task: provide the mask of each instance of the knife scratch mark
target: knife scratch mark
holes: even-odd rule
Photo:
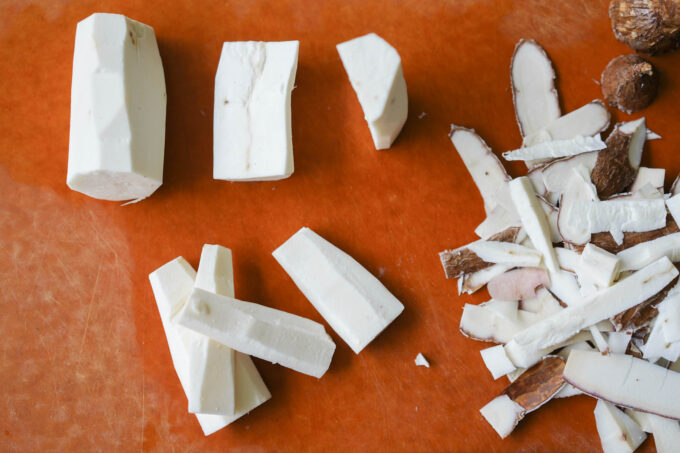
[[[100,263],[97,273],[88,309],[88,313],[81,343],[79,353],[79,358],[82,354],[84,345],[88,330],[92,312],[92,308],[101,272],[102,264]]]

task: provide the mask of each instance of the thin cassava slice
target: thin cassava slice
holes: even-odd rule
[[[511,178],[498,158],[480,136],[472,129],[451,125],[450,139],[473,179],[483,199],[486,212],[490,213],[499,203],[499,193]]]
[[[680,373],[673,371],[629,355],[615,354],[603,355],[596,351],[583,351],[577,350],[570,353],[563,375],[566,381],[583,392],[617,405],[673,419],[680,420]]]
[[[543,48],[533,40],[523,40],[518,42],[513,55],[511,65],[511,79],[513,99],[518,124],[523,137],[539,132],[561,116],[558,95],[554,83],[556,75],[551,61]]]
[[[603,101],[597,99],[583,106],[560,117],[548,125],[542,130],[528,136],[524,136],[523,145],[528,146],[548,140],[566,140],[581,136],[593,136],[604,131],[609,127],[611,116]]]

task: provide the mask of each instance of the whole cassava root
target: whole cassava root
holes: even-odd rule
[[[618,40],[628,45],[636,51],[654,55],[674,50],[680,46],[680,0],[612,0],[609,7],[609,14],[613,31]]]
[[[643,109],[650,105],[657,95],[659,80],[658,72],[651,62],[637,55],[621,55],[611,60],[601,75],[601,86],[604,97],[609,105],[629,114]]]

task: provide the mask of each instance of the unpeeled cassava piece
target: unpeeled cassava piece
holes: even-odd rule
[[[395,49],[376,33],[371,33],[340,44],[336,46],[344,67],[363,110],[376,149],[386,149],[390,147],[400,132],[406,120],[408,111],[408,101],[406,85],[399,55]]]
[[[651,104],[656,96],[658,90],[659,78],[658,72],[651,62],[637,55],[621,55],[610,61],[601,76],[601,85],[603,94],[609,105],[629,114],[645,108]]]
[[[202,397],[233,393],[233,415],[216,415],[197,413],[196,416],[206,436],[222,428],[268,400],[272,397],[249,356],[237,352],[232,354],[230,359],[226,346],[217,345],[208,338],[175,324],[171,318],[184,304],[194,285],[196,273],[185,259],[180,257],[167,263],[149,275],[151,284],[158,307],[174,367],[189,401],[197,401],[207,407],[216,402],[207,400],[200,401]],[[229,369],[229,363],[224,360],[233,360],[233,367]],[[202,280],[207,283],[207,276]],[[197,377],[199,382],[193,382]],[[231,369],[232,375],[228,374]]]
[[[71,111],[67,184],[72,189],[94,198],[115,201],[140,200],[149,196],[162,184],[164,155],[166,94],[163,68],[154,32],[151,27],[118,14],[96,13],[78,23],[75,41],[71,98]]]
[[[297,286],[330,325],[357,354],[381,332],[403,311],[404,307],[373,275],[350,256],[308,228],[302,228],[272,253],[274,257],[293,280]]]
[[[673,50],[680,46],[680,0],[612,0],[609,7],[609,14],[613,31],[618,40],[627,44],[634,50],[654,55]]]
[[[294,84],[297,66],[299,41],[276,42],[224,42],[215,80],[213,139],[213,178],[234,181],[278,180],[289,177],[294,169],[291,124],[291,94]]]
[[[634,182],[640,164],[647,131],[645,119],[641,118],[630,122],[618,124],[606,140],[607,149],[598,153],[596,163],[592,170],[591,179],[597,190],[599,196],[603,199],[624,191]]]
[[[502,439],[507,437],[514,429],[524,415],[537,409],[551,399],[564,385],[562,374],[565,364],[564,358],[555,356],[550,356],[526,371],[513,382],[497,397],[482,408],[480,412]]]

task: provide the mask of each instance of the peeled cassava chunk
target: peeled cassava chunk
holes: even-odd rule
[[[149,277],[158,308],[170,351],[173,364],[183,389],[191,401],[191,393],[197,390],[192,380],[192,362],[197,362],[191,358],[192,345],[205,344],[202,336],[172,322],[171,317],[182,307],[193,288],[196,272],[184,258],[179,257],[162,266],[150,274]],[[246,355],[235,352],[233,378],[235,396],[233,416],[196,413],[196,417],[205,435],[214,433],[268,400],[271,395],[251,359]],[[229,385],[229,379],[219,379],[221,385]]]
[[[309,228],[302,228],[272,253],[274,257],[320,314],[353,350],[357,354],[390,324],[403,311],[404,306],[385,288],[383,284],[358,262]]]
[[[153,28],[120,15],[95,13],[79,23],[76,32],[72,80],[70,133],[67,184],[72,189],[94,198],[116,201],[132,200],[138,201],[149,196],[162,184],[164,154],[166,99],[164,73]]]
[[[207,336],[214,340],[240,352],[283,365],[296,371],[319,378],[328,370],[335,348],[335,344],[318,323],[267,307],[212,293],[196,288],[189,294],[186,303],[173,319],[177,324]],[[296,322],[289,318],[299,318]]]
[[[386,149],[390,147],[401,130],[406,120],[408,111],[408,101],[406,85],[402,69],[400,56],[394,48],[374,32],[337,45],[337,49],[348,76],[361,105],[373,139],[376,149]]]
[[[294,170],[291,124],[291,94],[296,76],[299,41],[278,42],[224,42],[215,80],[214,116],[213,123],[213,179],[236,181],[278,180],[289,177]]]

